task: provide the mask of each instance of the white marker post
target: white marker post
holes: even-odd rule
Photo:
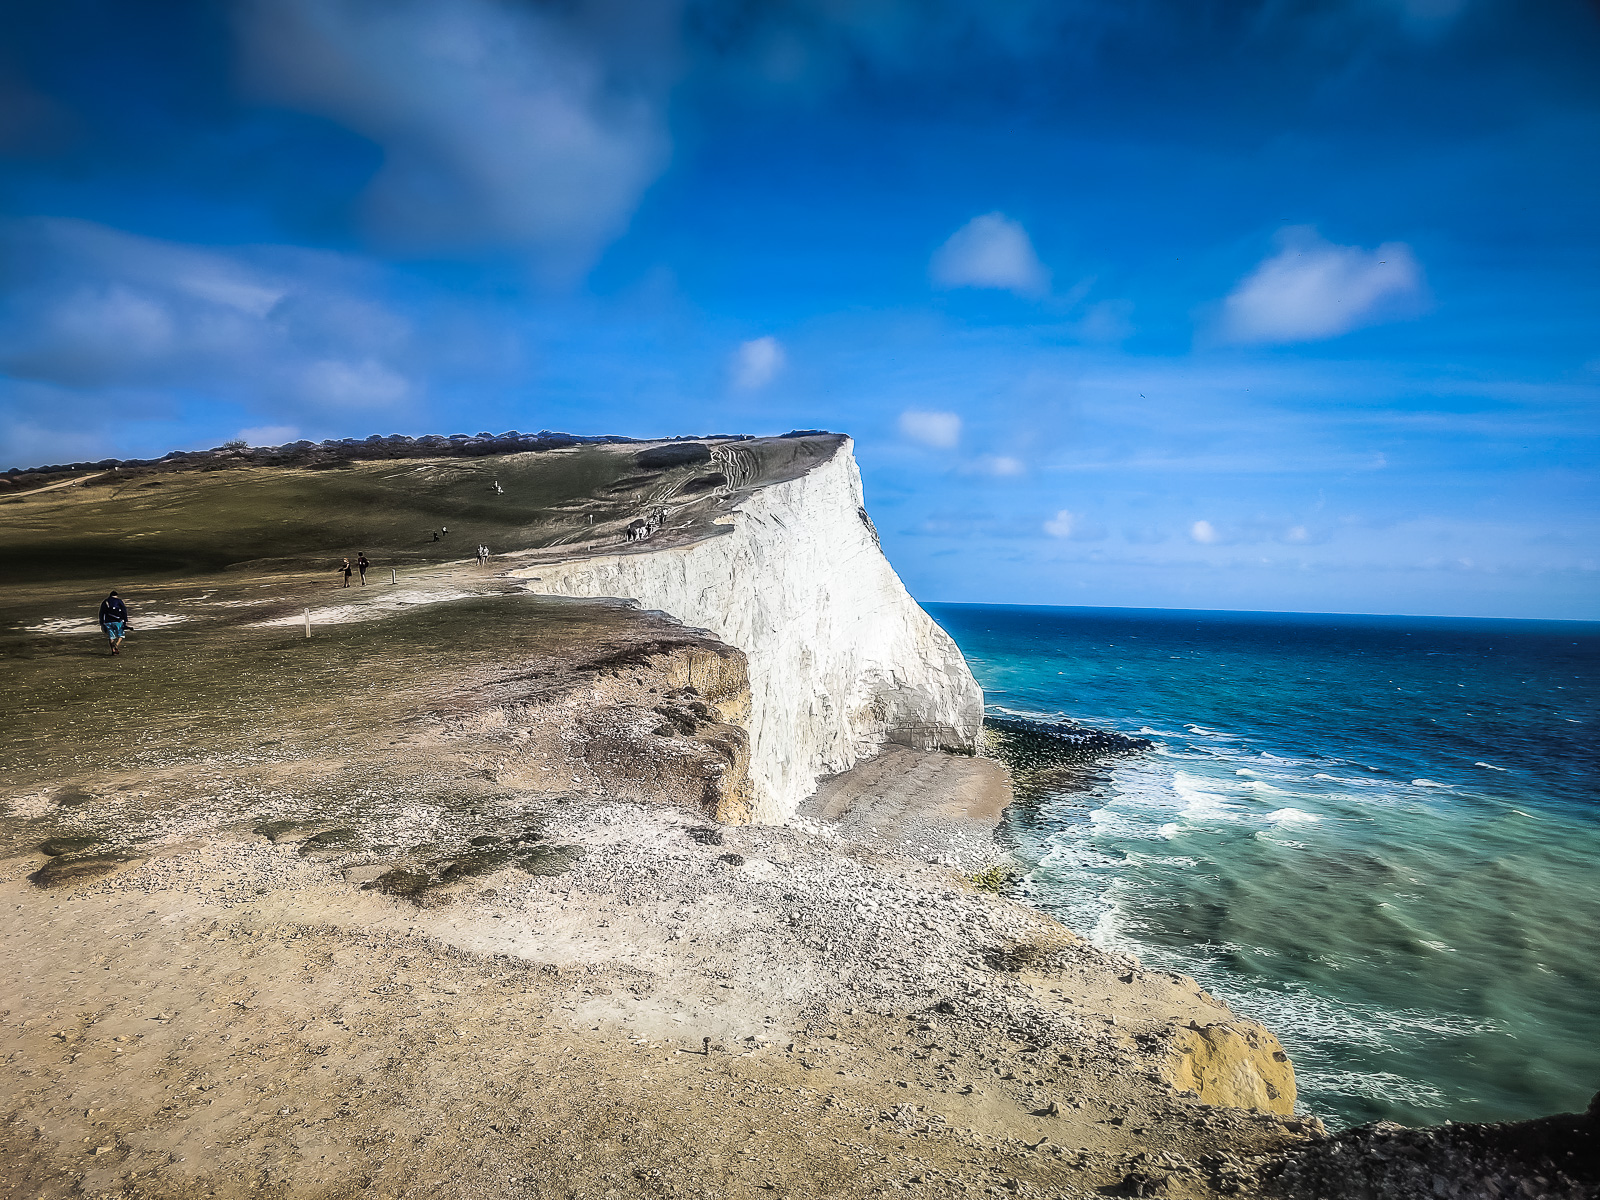
[[[304,609],[305,637],[311,639],[311,625],[309,609],[308,607]]]
[[[396,569],[391,568],[391,584],[393,585],[397,583]]]

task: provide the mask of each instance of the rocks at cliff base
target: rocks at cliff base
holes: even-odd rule
[[[1297,1094],[1293,1066],[1279,1041],[1270,1031],[1253,1021],[1239,1019],[1228,1023],[1192,1024],[1178,1029],[1170,1041],[1166,1074],[1175,1089],[1193,1091],[1203,1103],[1253,1109],[1285,1115],[1293,1114]]]
[[[1149,739],[1083,725],[1071,721],[1053,722],[1018,717],[986,716],[984,722],[986,733],[1017,747],[1018,753],[1029,752],[1042,760],[1078,759],[1112,753],[1128,753],[1151,749],[1152,743]]]
[[[1262,1195],[1287,1200],[1491,1200],[1591,1200],[1600,1195],[1600,1095],[1596,1096],[1585,1113],[1558,1115],[1520,1122],[1445,1125],[1414,1130],[1386,1122],[1355,1128],[1291,1152],[1264,1173]]]
[[[1012,776],[1016,800],[1025,806],[1049,797],[1058,797],[1088,790],[1099,774],[1101,762],[1109,756],[1134,753],[1150,749],[1152,744],[1148,739],[1065,721],[1046,721],[1010,716],[985,716],[982,734],[982,753],[1005,764]]]

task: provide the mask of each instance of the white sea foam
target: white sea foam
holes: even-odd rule
[[[1509,769],[1497,766],[1484,762],[1477,762],[1473,764],[1478,767],[1503,772]]]
[[[1292,807],[1285,807],[1267,815],[1266,820],[1279,824],[1306,823],[1313,823],[1320,822],[1323,818],[1319,815]]]
[[[1269,831],[1263,830],[1256,833],[1252,836],[1257,840],[1292,849],[1305,849],[1307,844],[1275,835]]]
[[[1234,785],[1244,791],[1266,794],[1287,795],[1292,793],[1267,782],[1256,780],[1245,780]]]
[[[1420,778],[1411,780],[1411,785],[1415,787],[1428,788],[1444,789],[1449,787],[1449,785],[1423,778]]]
[[[1179,814],[1190,820],[1215,819],[1233,820],[1235,815],[1228,811],[1227,797],[1204,789],[1205,781],[1181,771],[1174,774],[1171,787],[1183,804]]]

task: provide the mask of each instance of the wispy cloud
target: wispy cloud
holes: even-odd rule
[[[746,391],[760,390],[770,384],[782,370],[786,362],[786,356],[782,346],[775,337],[765,336],[742,343],[734,353],[731,364],[732,381],[735,388]]]
[[[299,436],[299,427],[284,425],[264,426],[241,429],[236,436],[252,446],[274,446],[286,444]]]
[[[1197,544],[1208,545],[1215,544],[1221,540],[1221,535],[1214,525],[1208,520],[1201,519],[1193,522],[1189,530],[1190,539]]]
[[[1129,300],[1105,300],[1091,305],[1074,327],[1077,336],[1084,341],[1104,344],[1119,343],[1130,337],[1135,330],[1130,317],[1134,307]]]
[[[1308,227],[1297,227],[1280,234],[1280,250],[1257,266],[1223,301],[1221,334],[1225,340],[1237,343],[1281,343],[1328,339],[1367,325],[1417,314],[1426,302],[1423,270],[1406,244],[1388,242],[1371,251],[1329,243]]]
[[[910,440],[934,448],[946,449],[953,448],[959,443],[962,427],[961,417],[955,413],[908,410],[901,413],[898,422],[901,434]]]
[[[419,0],[246,0],[238,22],[247,79],[255,92],[268,100],[332,118],[382,146],[385,160],[364,196],[369,229],[384,242],[426,251],[513,245],[526,249],[551,273],[566,277],[586,269],[603,246],[623,230],[644,190],[665,166],[671,153],[664,108],[672,71],[671,52],[634,53],[638,45],[673,46],[677,6],[645,4],[533,6],[494,0],[464,0],[442,5]]]
[[[1022,225],[998,211],[974,218],[953,234],[934,255],[930,265],[930,275],[936,285],[943,288],[982,288],[1008,290],[1023,296],[1040,296],[1049,291],[1050,274],[1038,258],[1028,234]]]
[[[321,415],[343,410],[391,408],[417,394],[409,367],[415,335],[410,320],[370,298],[362,267],[338,256],[277,248],[223,251],[139,237],[82,221],[32,220],[0,225],[1,282],[6,300],[0,306],[0,370],[15,380],[67,389],[182,389],[242,404]]]
[[[1019,477],[1026,474],[1027,466],[1022,460],[1013,456],[988,454],[979,456],[962,467],[964,473],[984,475],[1000,478]]]

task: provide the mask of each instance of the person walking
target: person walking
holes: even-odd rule
[[[99,610],[99,621],[109,640],[112,655],[120,655],[120,648],[128,629],[128,614],[126,606],[114,589],[102,603]]]
[[[343,577],[343,587],[348,588],[350,585],[350,580],[353,572],[349,558],[344,558],[340,569]]]
[[[357,567],[359,571],[361,586],[365,586],[367,572],[371,564],[363,552],[358,554]]]

